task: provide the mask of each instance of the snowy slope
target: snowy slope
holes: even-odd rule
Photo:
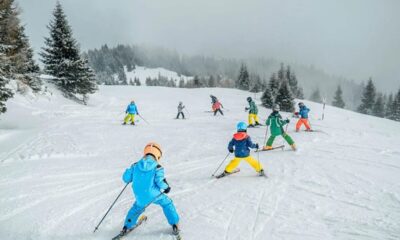
[[[159,76],[167,78],[169,80],[174,80],[177,86],[182,78],[186,83],[189,80],[193,79],[193,77],[182,75],[177,74],[179,73],[162,68],[149,68],[141,66],[135,66],[134,70],[129,72],[125,66],[125,73],[128,81],[132,80],[132,81],[136,78],[138,78],[141,83],[141,85],[146,85],[146,79],[149,78],[153,79],[157,79],[160,77]]]
[[[120,230],[126,213],[133,201],[131,190],[125,192],[96,234],[92,234],[93,229],[123,186],[121,175],[127,166],[140,158],[143,146],[149,141],[158,141],[164,149],[163,165],[172,188],[171,195],[182,218],[181,224],[184,238],[190,240],[308,239],[312,240],[331,239],[400,239],[400,123],[363,115],[327,106],[324,121],[319,120],[321,105],[306,102],[312,110],[312,126],[324,132],[294,133],[294,118],[288,129],[300,149],[296,152],[286,150],[260,153],[259,157],[270,179],[257,177],[253,170],[243,163],[239,174],[218,180],[209,177],[227,153],[226,146],[235,130],[236,122],[247,118],[244,109],[248,93],[229,89],[180,89],[153,87],[136,87],[102,86],[91,100],[89,106],[81,106],[64,99],[55,93],[52,98],[42,98],[31,100],[18,96],[9,102],[9,112],[0,118],[0,239],[109,239]],[[152,206],[146,211],[150,221],[126,239],[170,239],[170,229],[158,206]],[[126,105],[131,99],[135,99],[141,113],[151,124],[139,120],[138,126],[120,126]],[[218,96],[228,110],[225,116],[214,117],[206,112],[210,107],[209,93]],[[190,113],[189,120],[174,120],[177,102],[183,100]],[[248,130],[254,141],[263,142],[265,128]],[[260,114],[263,121],[270,112],[262,108]],[[283,143],[279,137],[274,144]]]

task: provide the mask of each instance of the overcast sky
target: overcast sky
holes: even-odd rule
[[[331,74],[339,75],[359,81],[366,80],[371,75],[382,87],[399,89],[400,82],[400,0],[60,0],[82,50],[98,47],[106,43],[111,46],[120,43],[148,44],[175,49],[183,53],[236,57],[258,56],[307,65],[313,65]],[[48,35],[47,25],[50,19],[56,0],[17,0],[23,12],[22,18],[33,46],[37,52],[43,45],[43,38]]]

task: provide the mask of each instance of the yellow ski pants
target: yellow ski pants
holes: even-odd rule
[[[130,120],[133,124],[134,123],[135,115],[136,114],[127,114],[124,120],[125,123],[128,123]]]
[[[254,121],[259,123],[259,119],[257,115],[255,114],[249,114],[248,117],[248,121],[249,125],[253,125],[254,123]]]
[[[236,157],[230,161],[230,163],[226,166],[225,171],[230,173],[231,172],[234,170],[235,170],[242,160],[246,161],[249,164],[257,171],[255,172],[260,172],[263,168],[260,162],[255,159],[251,156],[250,156],[242,158]]]

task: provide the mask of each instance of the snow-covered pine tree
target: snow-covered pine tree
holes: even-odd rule
[[[53,18],[48,27],[50,31],[50,36],[45,39],[45,46],[40,54],[45,67],[44,69],[46,73],[55,77],[54,83],[62,90],[67,97],[76,97],[75,94],[82,94],[84,103],[86,102],[87,94],[93,93],[97,89],[94,75],[92,70],[88,66],[86,61],[80,55],[77,42],[72,35],[72,30],[68,23],[66,16],[61,5],[58,1],[53,12]]]
[[[280,83],[278,79],[277,78],[275,73],[273,73],[270,78],[267,88],[269,88],[271,92],[273,100],[274,102],[278,94],[280,86]]]
[[[33,58],[33,51],[30,46],[28,37],[25,34],[25,28],[21,24],[19,17],[20,12],[15,3],[14,0],[3,0],[0,5],[1,17],[3,19],[0,27],[1,29],[1,44],[8,46],[5,52],[4,52],[9,59],[13,71],[10,71],[8,77],[18,80],[30,86],[35,91],[40,91],[42,83],[39,77],[39,67],[35,62]]]
[[[243,90],[244,90],[248,91],[250,87],[250,80],[248,71],[246,66],[243,62],[242,65],[241,64],[239,75],[236,82],[236,88]]]
[[[11,69],[11,68],[9,59],[7,58],[5,53],[7,47],[1,44],[1,41],[0,44],[0,114],[6,112],[7,110],[6,104],[5,104],[8,99],[13,97],[13,93],[12,92],[6,85],[8,84],[9,80],[7,79],[7,75],[9,75],[5,72]],[[0,23],[2,20],[0,15],[0,17]]]
[[[77,66],[76,67],[75,71],[71,72],[74,74],[70,77],[76,80],[76,89],[77,89],[76,93],[82,95],[82,100],[85,105],[87,104],[88,96],[88,94],[92,94],[98,90],[97,84],[95,79],[95,75],[93,71],[88,65],[88,63],[86,59],[81,59],[73,63]]]
[[[385,106],[385,117],[389,119],[393,119],[393,108],[394,110],[393,103],[394,103],[393,98],[393,94],[390,94],[387,99]]]
[[[393,116],[393,118],[392,119],[396,121],[400,121],[400,88],[394,98],[392,106]]]
[[[296,98],[300,99],[304,99],[304,95],[303,88],[302,87],[298,87],[297,96]]]
[[[316,88],[313,92],[310,97],[310,100],[318,103],[322,103],[322,99],[319,88]]]
[[[259,75],[255,74],[253,76],[252,74],[251,83],[250,92],[256,93],[262,91],[262,84],[261,77]]]
[[[281,84],[275,103],[280,105],[280,109],[283,111],[289,112],[293,112],[294,110],[294,98],[292,94],[287,80],[284,80]]]
[[[340,85],[339,84],[335,93],[334,100],[332,103],[332,105],[336,107],[343,108],[345,107],[345,102],[343,100],[343,96],[342,98],[343,93]]]
[[[216,80],[214,76],[212,75],[211,74],[208,80],[208,85],[207,83],[208,87],[209,87],[213,88],[217,86]]]
[[[278,80],[280,80],[280,83],[286,79],[286,72],[284,68],[284,63],[281,63],[280,68],[278,71],[277,78],[278,76]]]
[[[270,88],[266,87],[261,97],[261,101],[263,106],[267,108],[272,108],[272,107],[274,103],[274,99],[272,95],[272,93],[270,89]]]
[[[385,107],[384,103],[383,96],[380,92],[379,94],[377,94],[376,100],[374,104],[372,109],[372,113],[374,116],[381,117],[385,117]]]
[[[358,112],[365,114],[372,114],[372,109],[374,105],[375,101],[376,93],[376,89],[373,82],[371,78],[370,78],[365,88],[364,88],[360,106],[357,108]]]

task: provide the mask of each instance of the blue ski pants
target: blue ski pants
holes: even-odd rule
[[[179,216],[178,215],[175,207],[172,200],[167,196],[166,195],[162,195],[153,203],[160,206],[161,206],[163,210],[164,214],[167,219],[169,224],[171,225],[176,224],[178,224],[179,220]],[[136,201],[129,211],[126,217],[124,225],[126,227],[129,229],[136,225],[137,221],[139,217],[144,211],[144,206],[139,206]]]

